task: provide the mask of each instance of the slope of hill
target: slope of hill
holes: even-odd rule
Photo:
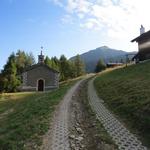
[[[126,68],[123,68],[100,74],[100,76],[96,78],[95,82],[94,82],[97,92],[99,95],[106,103],[111,110],[120,117],[123,122],[136,133],[140,136],[143,141],[143,143],[149,147],[150,147],[150,68],[150,61],[147,62],[130,66]]]
[[[120,60],[125,61],[126,57],[124,56],[128,53],[122,50],[118,50],[110,48],[106,46],[102,46],[102,47],[97,48],[93,50],[91,50],[87,52],[80,55],[81,58],[85,64],[86,70],[88,72],[93,72],[97,63],[100,58],[104,60],[106,63],[111,62],[118,62],[122,61]],[[69,59],[73,60],[75,58],[73,57]]]

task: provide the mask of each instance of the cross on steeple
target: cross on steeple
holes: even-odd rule
[[[41,56],[43,51],[43,46],[41,46]]]

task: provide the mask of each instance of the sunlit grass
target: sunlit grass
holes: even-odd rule
[[[45,134],[48,130],[52,115],[56,107],[67,91],[76,81],[77,80],[73,81],[72,81],[62,84],[59,89],[49,92],[45,92],[41,93],[33,92],[19,93],[1,94],[0,97],[0,149],[3,150],[8,150],[15,149],[13,150],[30,149],[36,149],[36,145],[40,145],[42,140],[41,141],[41,136]]]

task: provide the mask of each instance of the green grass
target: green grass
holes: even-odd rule
[[[95,79],[94,84],[96,88],[98,95],[105,101],[107,106],[116,114],[117,114],[128,127],[140,137],[144,144],[150,147],[150,61],[147,62],[130,66],[126,68],[122,68],[101,74]]]
[[[61,84],[60,88],[51,92],[39,93],[22,93],[8,94],[4,94],[0,95],[0,149],[3,150],[13,150],[32,149],[36,148],[37,150],[36,145],[40,145],[42,141],[41,136],[45,134],[48,130],[49,128],[49,124],[52,117],[52,113],[53,113],[57,105],[63,97],[64,95],[67,91],[76,81],[69,82],[65,82]]]

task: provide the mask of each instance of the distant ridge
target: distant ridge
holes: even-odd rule
[[[107,46],[102,46],[84,53],[80,55],[81,58],[85,64],[86,70],[88,72],[94,72],[96,64],[99,59],[102,59],[106,62],[104,63],[113,62],[118,62],[122,61],[125,62],[125,55],[129,53],[127,52],[122,50],[118,50],[110,48]],[[70,60],[72,60],[76,57],[74,56],[75,57],[71,57]],[[134,53],[136,54],[136,52],[131,52]]]

